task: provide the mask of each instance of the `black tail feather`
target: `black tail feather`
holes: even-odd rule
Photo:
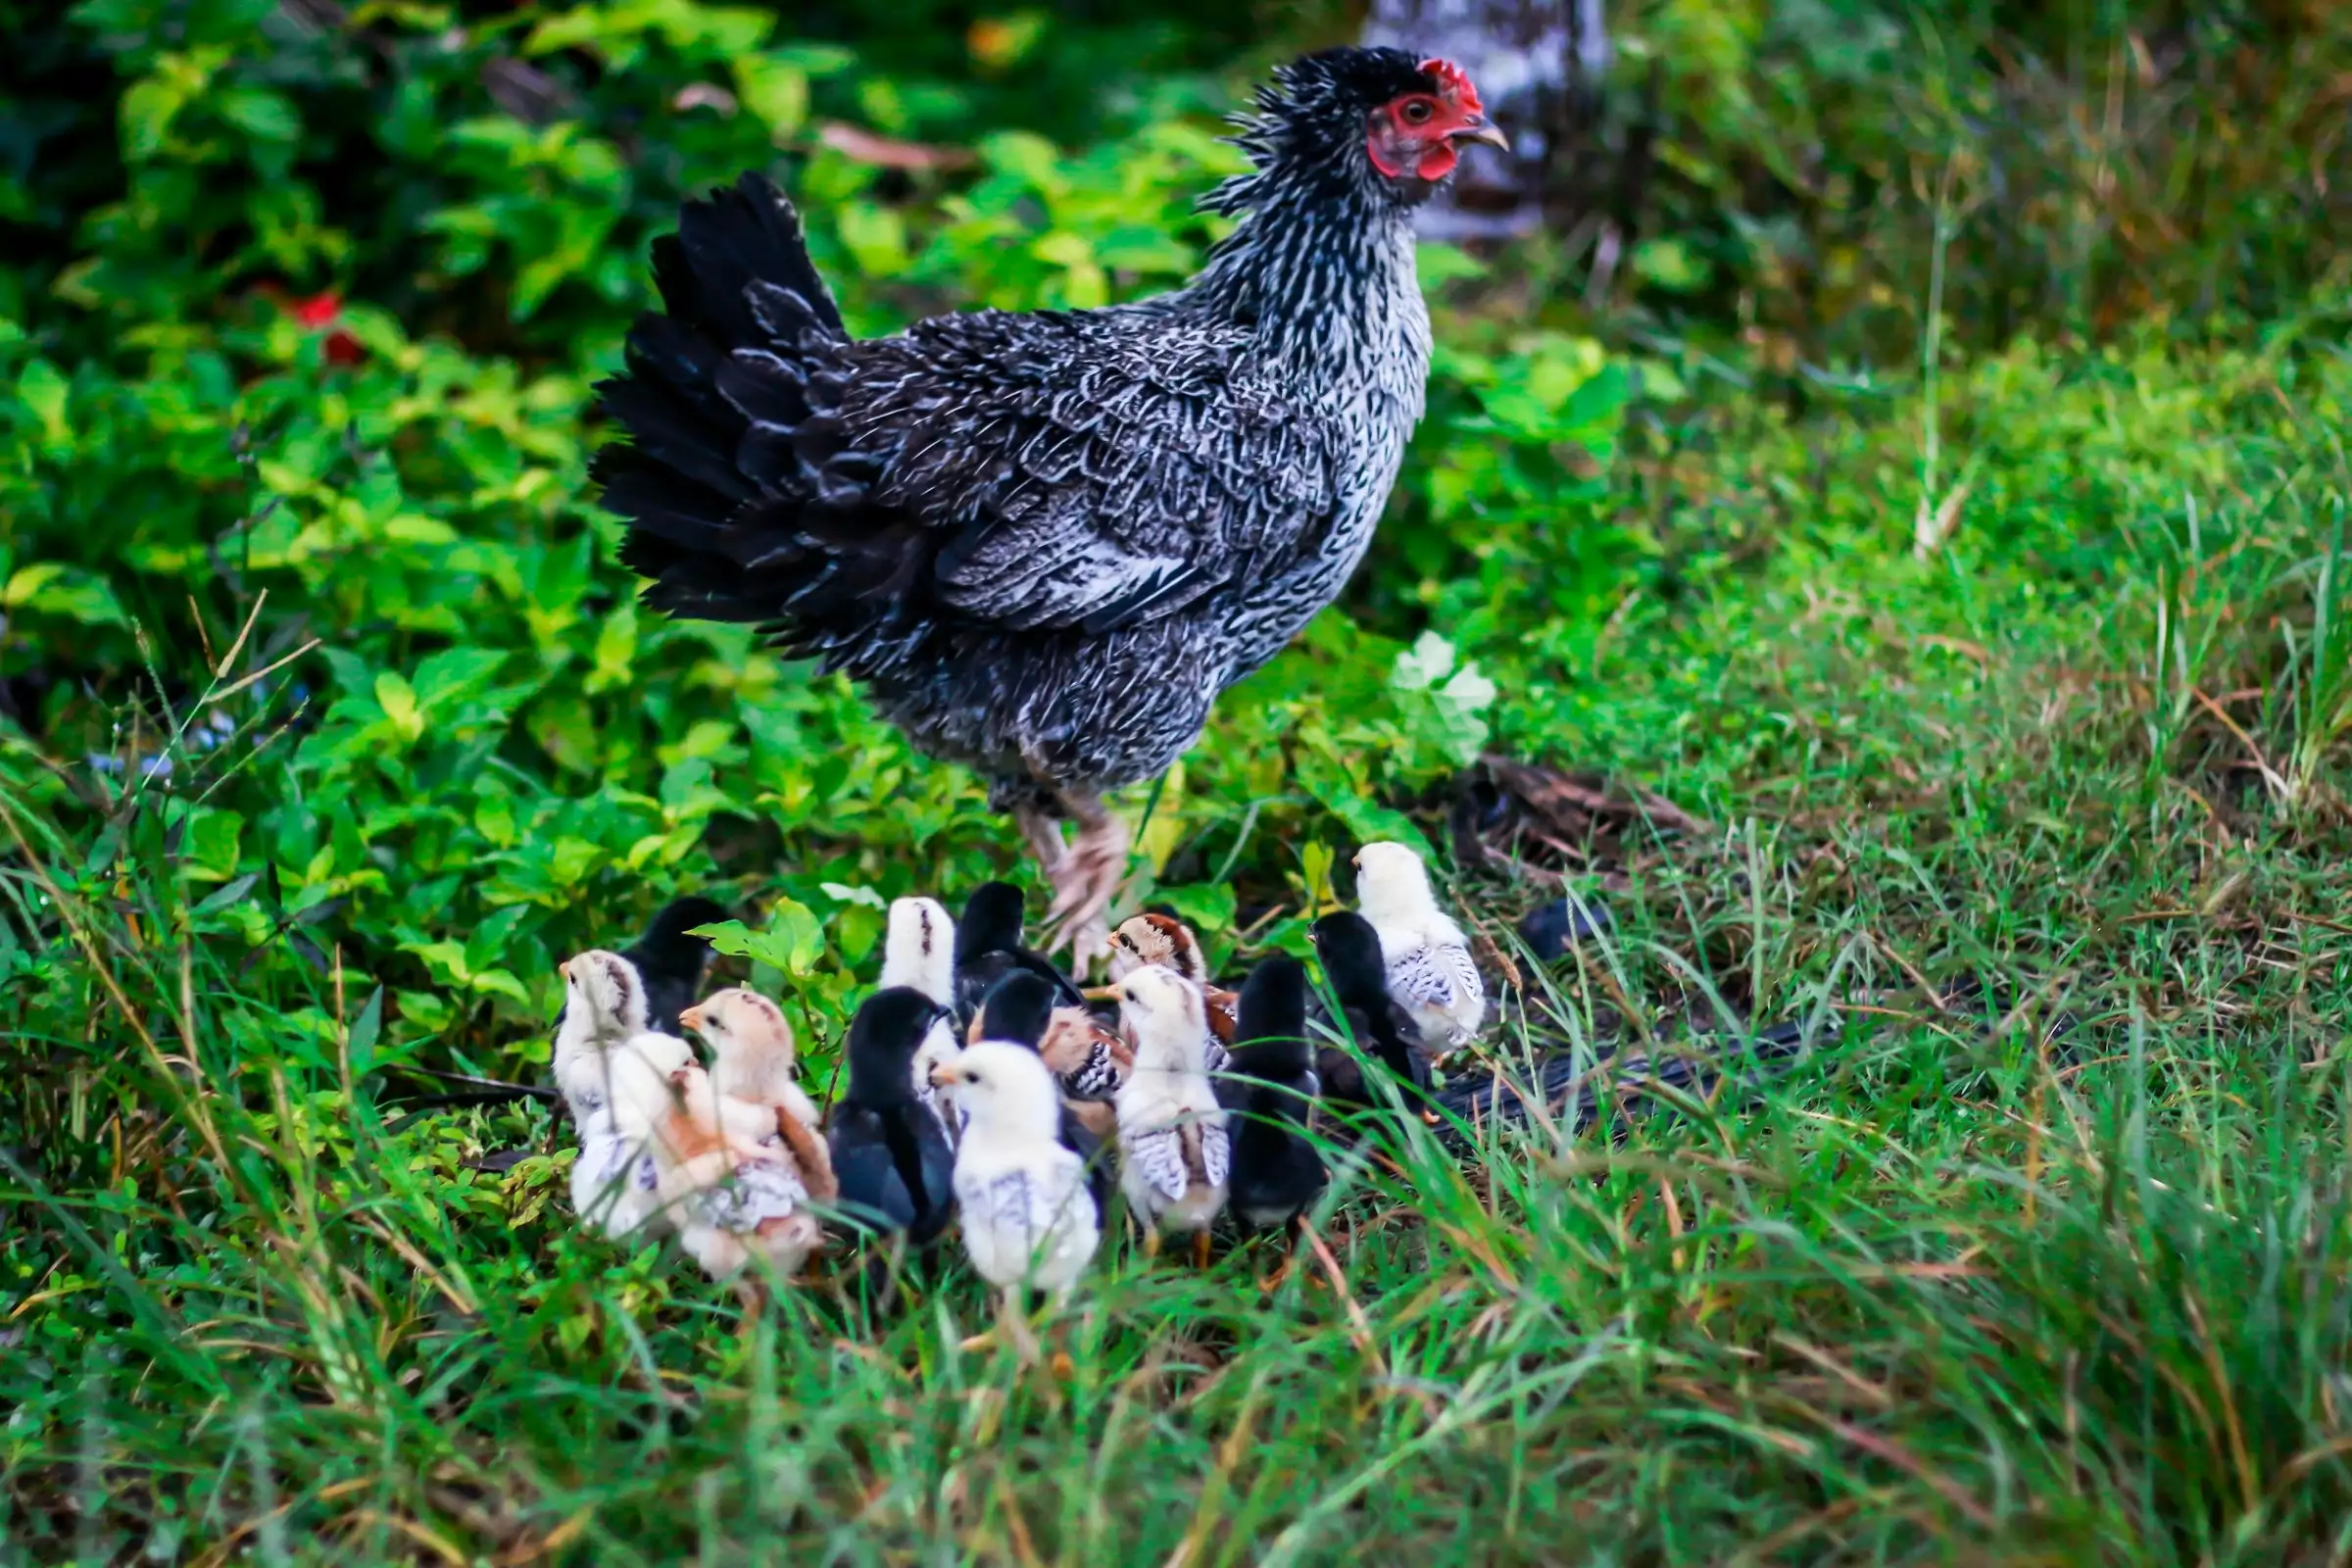
[[[774,627],[787,645],[821,654],[833,644],[835,625],[893,619],[892,603],[911,582],[908,529],[868,502],[874,465],[847,447],[834,418],[848,341],[838,309],[808,254],[799,219],[781,192],[760,175],[749,175],[683,208],[678,231],[654,246],[655,273],[664,311],[640,318],[627,337],[627,373],[598,387],[605,408],[630,437],[601,450],[593,467],[607,507],[630,524],[621,559],[651,580],[645,601],[667,612]]]

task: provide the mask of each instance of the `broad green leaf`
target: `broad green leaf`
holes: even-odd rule
[[[414,690],[404,678],[394,671],[381,671],[374,678],[373,691],[376,702],[395,730],[405,739],[413,742],[422,735],[424,724],[424,717]]]
[[[69,418],[70,384],[64,374],[46,359],[34,358],[26,363],[19,373],[16,390],[19,401],[38,421],[46,445],[53,449],[71,448],[73,433]]]
[[[193,809],[181,847],[182,870],[193,879],[222,881],[235,874],[244,818],[235,811],[200,807]]]
[[[767,127],[774,140],[788,140],[806,122],[808,109],[808,76],[800,66],[771,54],[754,54],[737,57],[732,63],[740,104]]]
[[[1166,904],[1181,917],[1203,932],[1222,932],[1232,928],[1237,910],[1237,896],[1232,886],[1225,884],[1190,884],[1154,889],[1153,899]]]
[[[429,712],[439,712],[487,687],[510,657],[503,651],[463,646],[429,656],[417,665],[415,686],[417,704]]]

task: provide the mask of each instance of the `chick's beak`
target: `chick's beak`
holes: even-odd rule
[[[703,1030],[705,1022],[701,1007],[695,1004],[682,1010],[677,1020],[681,1027],[698,1032]]]
[[[953,1062],[941,1062],[933,1067],[929,1074],[929,1081],[935,1087],[949,1087],[962,1082],[962,1074],[958,1066]]]
[[[1507,154],[1511,150],[1508,138],[1501,129],[1482,114],[1474,114],[1447,133],[1449,140],[1458,141],[1466,140],[1482,142]]]
[[[572,977],[571,961],[567,959],[558,963],[559,976],[568,983]]]

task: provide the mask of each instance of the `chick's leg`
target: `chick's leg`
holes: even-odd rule
[[[1079,826],[1059,866],[1046,869],[1056,893],[1047,918],[1057,926],[1054,947],[1068,949],[1081,974],[1109,949],[1106,912],[1124,877],[1131,837],[1126,822],[1095,794],[1075,794],[1064,797],[1064,805]]]

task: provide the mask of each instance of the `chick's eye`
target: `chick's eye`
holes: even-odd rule
[[[1434,112],[1433,106],[1428,99],[1416,98],[1406,101],[1400,108],[1400,117],[1406,123],[1417,125],[1428,122]]]

